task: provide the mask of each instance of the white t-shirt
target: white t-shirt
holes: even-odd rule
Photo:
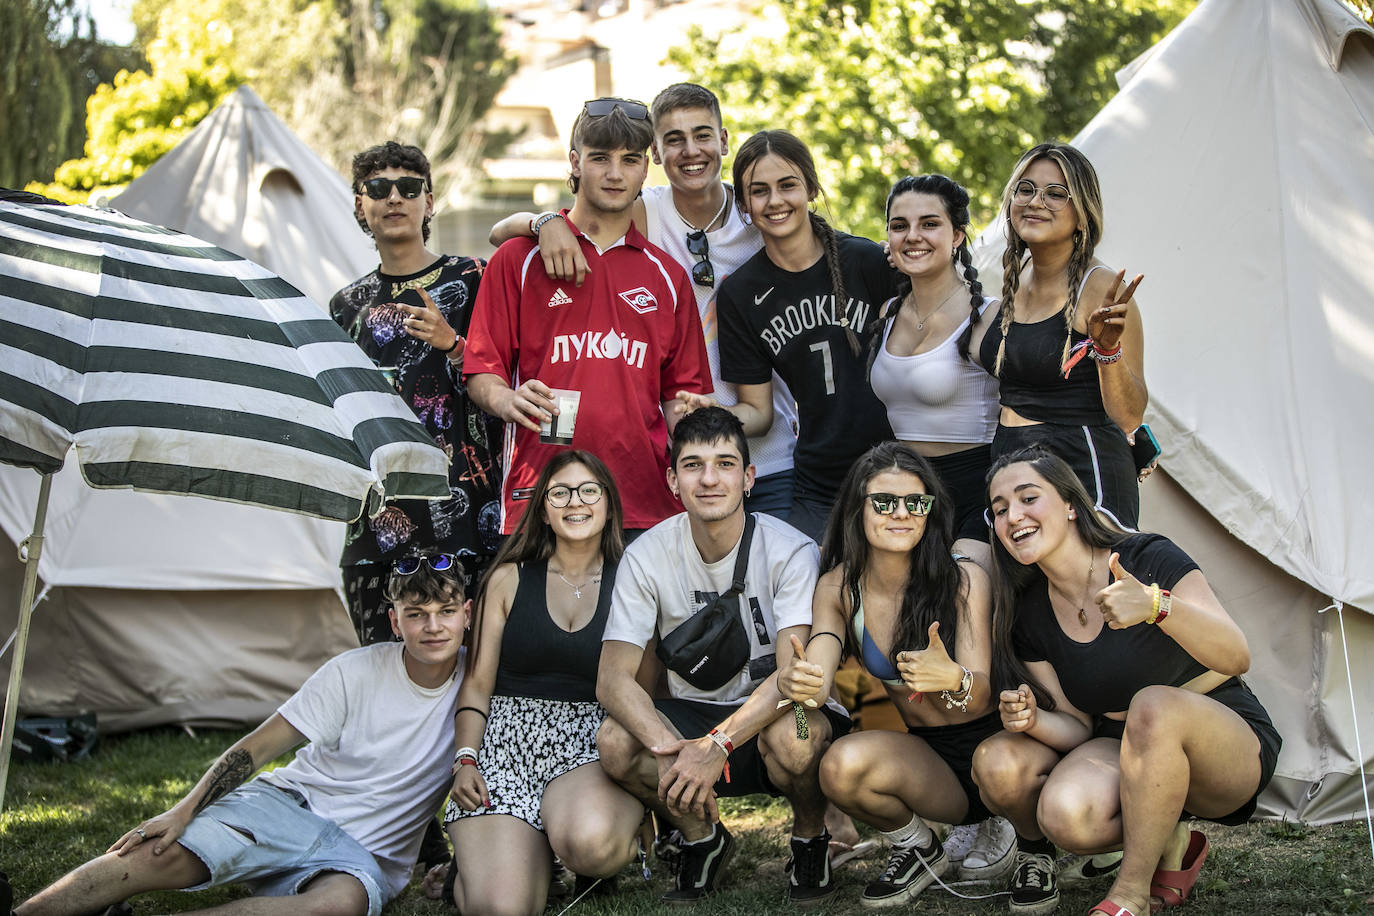
[[[703,328],[715,396],[721,404],[728,406],[739,402],[735,385],[721,379],[715,294],[728,275],[762,248],[760,233],[739,211],[731,195],[722,226],[708,233],[709,254],[715,277],[714,288],[692,282]],[[774,418],[771,428],[762,436],[749,438],[750,457],[759,477],[792,469],[797,425],[795,401],[783,380],[774,372],[772,380]],[[690,274],[698,259],[687,250],[686,235],[695,230],[680,216],[673,203],[671,185],[643,189],[642,194],[646,212],[646,238],[670,255]]]
[[[436,688],[422,688],[409,679],[404,667],[402,643],[384,643],[351,650],[325,662],[277,712],[310,740],[289,764],[258,777],[273,785],[303,793],[313,813],[332,821],[373,854],[387,878],[392,898],[406,888],[425,828],[452,782],[451,769],[458,690],[466,664],[461,653],[452,680]]]
[[[693,540],[687,514],[681,512],[647,531],[628,547],[618,567],[610,611],[602,641],[618,640],[645,648],[656,631],[666,635],[731,587],[738,545],[716,563],[705,564]],[[790,525],[765,514],[754,513],[756,523],[739,610],[750,641],[751,659],[775,658],[777,631],[812,622],[812,597],[818,576],[819,552],[815,543]],[[748,666],[735,679],[713,691],[700,690],[669,671],[669,692],[675,698],[733,704],[747,697],[774,668],[766,664],[752,676]]]

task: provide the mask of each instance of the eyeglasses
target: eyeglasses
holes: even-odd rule
[[[692,268],[691,275],[694,282],[705,287],[713,287],[715,280],[713,266],[709,259],[709,242],[705,231],[697,230],[686,235],[687,248],[690,254],[698,259],[697,263]]]
[[[647,105],[638,101],[613,97],[604,97],[585,102],[583,113],[590,117],[601,117],[609,115],[618,107],[632,120],[649,120],[649,110]]]
[[[384,200],[388,198],[394,185],[404,199],[414,199],[426,190],[426,180],[420,177],[406,176],[394,179],[382,177],[371,178],[362,182],[364,190],[368,197],[375,200]]]
[[[1012,201],[1019,206],[1028,206],[1039,192],[1043,205],[1048,209],[1056,211],[1064,208],[1070,200],[1072,195],[1067,187],[1057,184],[1048,184],[1042,188],[1037,186],[1029,180],[1021,180],[1014,187],[1012,194]]]
[[[575,492],[583,505],[590,505],[599,501],[603,494],[603,486],[595,481],[588,481],[573,487],[561,485],[550,487],[546,493],[545,498],[550,505],[555,508],[562,508],[568,506]]]
[[[419,571],[422,564],[427,564],[433,571],[440,572],[452,569],[456,562],[456,557],[452,554],[443,553],[434,555],[405,557],[399,558],[394,562],[394,572],[401,575],[411,575]]]
[[[885,516],[893,514],[897,509],[899,502],[904,502],[908,513],[914,516],[922,517],[927,515],[933,505],[935,497],[931,494],[913,493],[900,496],[889,493],[868,493],[867,496],[875,512],[879,515]]]

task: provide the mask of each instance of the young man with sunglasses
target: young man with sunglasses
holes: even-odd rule
[[[400,557],[441,551],[459,558],[461,575],[470,586],[485,569],[498,546],[498,469],[493,456],[501,425],[471,404],[459,384],[465,334],[485,264],[481,259],[437,254],[427,247],[434,206],[429,162],[420,149],[390,141],[360,152],[352,162],[356,218],[362,230],[374,238],[381,259],[378,268],[338,292],[330,302],[330,313],[382,371],[378,383],[393,385],[438,446],[450,456],[449,482],[452,498],[440,501],[392,501],[375,517],[362,517],[349,527],[341,562],[346,601],[362,645],[393,640],[383,590],[390,563]]]
[[[763,247],[758,231],[736,205],[733,188],[722,181],[722,161],[729,152],[729,133],[723,126],[719,100],[708,88],[692,83],[678,83],[661,90],[650,107],[654,135],[652,160],[663,168],[669,185],[644,188],[631,213],[637,228],[689,272],[705,339],[716,401],[727,406],[739,401],[735,386],[720,379],[719,345],[715,312],[715,292],[726,277]],[[791,505],[793,456],[797,424],[795,402],[782,379],[773,374],[773,424],[765,434],[748,439],[759,477],[746,495],[746,509],[786,518]],[[572,233],[555,213],[517,213],[494,227],[491,240],[495,244],[520,235],[533,235],[532,227],[539,225],[538,248],[546,273],[560,281],[583,284],[588,267]]]
[[[819,786],[818,764],[831,739],[849,732],[849,718],[835,701],[796,710],[784,699],[791,687],[777,680],[808,638],[819,559],[816,544],[798,530],[766,514],[746,514],[742,496],[756,477],[740,421],[722,407],[706,407],[687,414],[675,428],[668,479],[687,511],[659,524],[629,546],[619,566],[600,659],[597,695],[609,714],[597,740],[604,770],[682,833],[675,887],[663,896],[666,903],[691,904],[715,891],[733,851],[733,839],[719,819],[716,797],[764,793],[788,798],[794,813],[788,881],[790,899],[799,905],[818,903],[835,893],[825,821],[827,803]],[[648,646],[673,645],[672,634],[709,607],[734,617],[743,628],[695,662],[667,658],[669,699],[654,700],[635,678]],[[709,681],[700,676],[710,657],[744,657],[738,669],[720,667]]]
[[[508,458],[503,489],[502,532],[511,533],[523,513],[541,467],[559,449],[539,428],[559,413],[559,427],[572,426],[571,446],[592,451],[610,467],[622,495],[626,530],[645,530],[681,508],[666,484],[668,434],[678,415],[670,409],[677,391],[709,392],[710,373],[690,280],[681,267],[634,228],[631,212],[645,178],[652,135],[646,105],[631,100],[604,98],[587,102],[574,125],[569,157],[575,206],[558,216],[574,234],[581,255],[593,268],[581,287],[551,278],[537,266],[538,244],[533,238],[515,238],[502,245],[493,257],[480,290],[463,370],[469,391],[478,405],[507,423],[505,454]],[[554,392],[577,392],[576,423],[568,424],[571,396]]]
[[[19,916],[98,912],[137,893],[244,883],[256,894],[215,908],[214,912],[376,914],[407,886],[425,825],[451,785],[458,691],[466,663],[462,644],[471,604],[451,555],[400,567],[388,580],[389,624],[400,643],[377,644],[345,652],[326,663],[262,725],[226,750],[179,803],[124,834],[101,856],[82,865],[17,908]],[[261,766],[303,744],[290,763],[248,781]]]

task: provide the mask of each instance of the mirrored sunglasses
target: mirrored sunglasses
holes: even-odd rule
[[[590,505],[596,503],[601,497],[603,493],[603,488],[600,484],[593,481],[588,481],[571,488],[563,485],[550,487],[546,494],[546,500],[553,508],[562,508],[568,506],[575,491],[583,505]]]
[[[397,189],[402,197],[406,199],[414,199],[426,190],[426,180],[419,177],[405,176],[393,179],[382,177],[371,178],[362,182],[363,189],[369,198],[376,200],[384,200],[389,197],[393,186]]]
[[[904,502],[908,513],[914,516],[927,516],[934,502],[934,496],[930,494],[913,493],[900,496],[889,493],[866,493],[876,514],[885,516],[893,514],[897,509],[899,502]]]
[[[692,280],[699,285],[713,288],[715,280],[713,266],[709,259],[709,243],[706,233],[701,230],[696,230],[686,235],[687,248],[690,254],[698,259],[691,272]]]
[[[442,572],[451,569],[455,565],[456,557],[452,554],[443,553],[435,555],[417,556],[399,558],[394,561],[394,572],[401,575],[410,575],[418,572],[422,564],[427,564],[433,571]]]

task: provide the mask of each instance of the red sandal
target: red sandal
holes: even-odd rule
[[[1182,868],[1176,871],[1157,869],[1152,876],[1149,895],[1160,900],[1162,909],[1181,905],[1188,897],[1194,887],[1201,868],[1207,857],[1209,850],[1209,841],[1203,833],[1195,830],[1190,832],[1189,843],[1182,860]]]
[[[1133,912],[1127,908],[1119,905],[1107,899],[1106,898],[1089,911],[1088,916],[1093,916],[1093,914],[1105,914],[1105,916],[1136,916]]]

